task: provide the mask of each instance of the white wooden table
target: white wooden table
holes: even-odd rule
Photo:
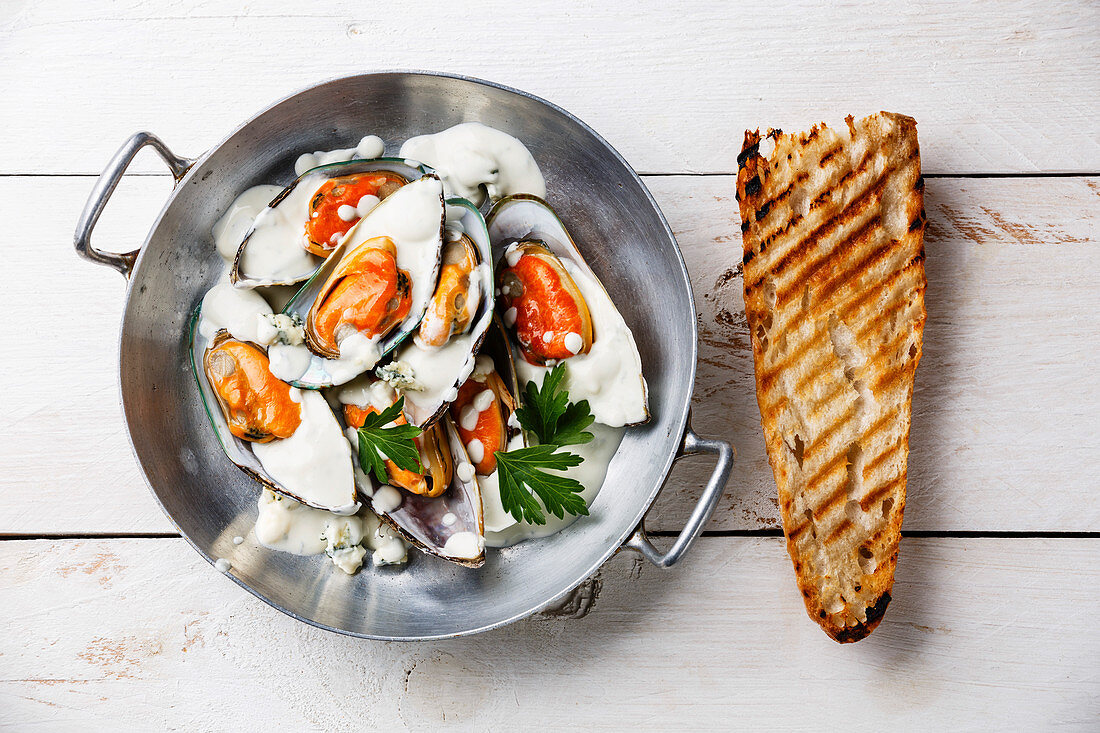
[[[1094,2],[913,3],[906,0],[801,4],[783,0],[741,2],[342,2],[178,0],[168,3],[5,2],[0,23],[0,185],[8,317],[0,365],[6,375],[0,423],[0,729],[438,728],[754,728],[1099,729],[1100,719],[1100,125],[1100,5]],[[118,403],[116,337],[125,289],[117,274],[78,260],[70,247],[75,220],[100,168],[130,132],[150,128],[182,154],[199,154],[257,109],[296,89],[336,74],[398,67],[444,70],[488,78],[542,95],[589,121],[641,172],[672,224],[692,273],[700,316],[701,359],[694,411],[697,430],[732,441],[739,457],[724,503],[683,565],[664,572],[619,555],[559,609],[476,638],[412,645],[373,643],[336,636],[292,621],[237,588],[192,552],[155,505],[127,445]],[[879,630],[859,645],[834,645],[805,615],[780,533],[751,381],[751,355],[740,296],[740,240],[732,174],[745,127],[791,128],[883,109],[916,117],[927,181],[928,321],[914,404],[907,513],[893,602]],[[138,245],[171,186],[151,153],[124,180],[97,231],[97,242],[121,251]],[[680,527],[710,464],[681,465],[650,515],[649,526],[671,534]]]

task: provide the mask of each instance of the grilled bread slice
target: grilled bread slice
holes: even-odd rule
[[[904,509],[912,392],[915,370],[921,356],[925,307],[923,181],[914,119],[882,111],[836,130],[821,125],[799,134],[746,132],[737,181],[743,236],[744,299],[753,348],[757,393],[769,459],[777,483],[787,544],[808,613],[837,642],[859,641],[876,627],[889,604]],[[767,157],[760,148],[775,145]]]

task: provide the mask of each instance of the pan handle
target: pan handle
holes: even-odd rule
[[[128,279],[135,263],[139,250],[123,253],[108,252],[95,248],[90,241],[91,234],[109,199],[118,185],[122,176],[137,153],[146,146],[151,146],[168,166],[176,182],[180,180],[195,161],[175,155],[159,138],[149,132],[138,132],[123,144],[112,158],[96,182],[78,222],[74,238],[75,248],[78,254],[94,263],[113,267]]]
[[[646,532],[644,518],[629,539],[623,544],[623,548],[634,550],[658,567],[669,567],[678,562],[689,548],[713,513],[722,495],[733,465],[734,452],[729,443],[700,437],[692,429],[689,418],[677,457],[702,453],[717,455],[717,462],[700,499],[683,529],[668,552],[663,553],[652,544]]]

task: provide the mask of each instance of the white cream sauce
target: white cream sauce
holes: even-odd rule
[[[289,382],[296,380],[303,376],[309,368],[314,356],[303,344],[272,344],[268,350],[269,362],[269,368],[272,374],[281,380]]]
[[[284,381],[291,382],[301,379],[309,371],[323,372],[328,378],[332,385],[341,385],[370,369],[379,361],[382,355],[379,345],[380,340],[379,336],[369,337],[361,333],[353,333],[338,341],[340,356],[335,359],[328,359],[314,354],[303,344],[272,344],[268,350],[271,374]]]
[[[406,561],[406,547],[400,536],[368,510],[364,509],[357,515],[343,516],[309,507],[265,489],[259,498],[256,537],[267,548],[299,555],[328,554],[334,564],[346,573],[354,573],[360,566],[367,550],[372,551],[375,565],[401,563]]]
[[[469,458],[475,463],[479,463],[485,458],[485,450],[483,442],[480,440],[475,438],[465,445],[466,447]],[[476,425],[476,420],[474,424]]]
[[[467,199],[479,207],[484,202],[486,190],[492,201],[514,193],[527,193],[545,197],[546,191],[543,176],[531,154],[522,142],[504,132],[477,122],[466,122],[434,134],[417,136],[409,139],[401,146],[400,155],[420,161],[434,167],[443,180],[448,196],[456,195]]]
[[[484,545],[482,539],[472,531],[460,531],[449,536],[441,552],[443,556],[464,559],[470,559],[478,557],[482,552]]]
[[[352,514],[360,508],[355,499],[355,487],[352,469],[351,449],[329,405],[319,392],[291,388],[291,397],[301,403],[301,424],[290,437],[265,443],[252,443],[252,450],[270,476],[290,493],[312,505],[325,507],[338,514]]]
[[[311,175],[300,180],[289,194],[273,207],[267,206],[257,214],[253,223],[254,228],[244,248],[239,267],[239,275],[248,280],[264,283],[277,282],[291,282],[303,280],[313,273],[322,261],[304,249],[307,242],[305,227],[309,219],[309,204],[315,193],[327,179],[320,175]]]
[[[209,290],[203,297],[199,325],[199,333],[209,341],[220,329],[226,329],[236,339],[258,343],[262,343],[259,332],[261,316],[272,314],[272,308],[257,291],[234,288],[224,276],[221,281]]]
[[[396,394],[392,386],[385,382],[373,380],[365,375],[349,382],[336,391],[338,402],[343,405],[352,405],[364,408],[370,406],[381,411],[393,404]]]
[[[402,496],[398,489],[387,484],[383,484],[376,489],[372,498],[372,506],[373,510],[381,514],[388,514],[396,510],[402,504]]]
[[[325,552],[330,535],[335,540],[345,535],[357,544],[362,541],[363,534],[362,519],[358,516],[343,516],[310,507],[266,489],[261,492],[258,507],[259,512],[255,530],[260,543],[269,548],[298,555],[313,555]]]
[[[212,230],[216,248],[222,258],[229,262],[233,261],[245,235],[259,213],[284,189],[280,186],[263,184],[251,187],[243,192],[234,200],[225,214],[218,221]]]
[[[291,345],[301,345],[304,341],[304,328],[290,316],[283,314],[260,314],[258,316],[257,327],[257,343],[265,345],[280,343]]]
[[[365,544],[372,552],[372,563],[377,566],[406,563],[408,546],[399,533],[373,513],[367,513],[364,519],[365,529]]]
[[[332,163],[349,161],[355,159],[371,159],[381,157],[384,152],[384,142],[376,135],[367,135],[361,139],[356,147],[329,151],[317,151],[300,155],[295,162],[295,175],[300,176],[315,167]]]
[[[412,340],[400,348],[396,358],[411,368],[412,375],[421,389],[403,391],[406,400],[407,410],[415,423],[420,423],[434,412],[443,402],[453,388],[466,380],[473,370],[474,360],[471,356],[472,339],[469,333],[453,337],[442,346],[437,348],[423,348]]]
[[[470,463],[462,460],[455,468],[456,474],[462,483],[468,483],[473,480],[475,473],[475,467]]]
[[[524,522],[518,522],[502,507],[497,473],[490,476],[478,478],[484,509],[484,524],[487,546],[494,547],[509,546],[526,539],[544,537],[557,533],[577,520],[576,516],[567,514],[560,519],[545,511],[546,525],[534,525]],[[558,473],[577,479],[585,488],[581,495],[590,507],[602,487],[608,466],[618,447],[625,432],[623,428],[614,428],[594,423],[589,429],[595,438],[587,444],[567,446],[564,450],[580,455],[585,460],[578,466]],[[509,450],[519,446],[509,442]]]
[[[646,419],[646,389],[638,352],[632,333],[604,289],[588,272],[566,258],[561,260],[587,302],[593,323],[593,343],[589,352],[571,357],[565,361],[568,367],[563,385],[572,401],[588,400],[596,422],[615,427],[642,422]],[[540,386],[549,368],[532,365],[522,358],[516,358],[516,370],[521,386],[529,380]]]

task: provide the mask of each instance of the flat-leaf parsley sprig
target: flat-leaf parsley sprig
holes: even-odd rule
[[[558,446],[542,444],[506,452],[496,452],[502,506],[518,520],[525,520],[533,524],[545,524],[545,518],[540,507],[531,492],[538,496],[549,512],[561,519],[565,513],[576,515],[588,515],[588,508],[580,493],[585,489],[577,480],[558,474],[546,473],[544,469],[565,469],[579,465],[584,460],[581,456],[568,452],[558,452]]]
[[[576,403],[569,403],[568,392],[558,389],[565,375],[565,364],[557,364],[544,378],[541,387],[536,387],[533,382],[526,382],[523,398],[523,406],[516,409],[516,415],[522,426],[536,436],[540,444],[560,446],[589,443],[593,438],[593,434],[584,430],[594,422],[587,399]]]
[[[369,473],[373,471],[375,477],[381,484],[389,483],[390,479],[385,464],[385,459],[389,459],[400,469],[413,472],[422,473],[424,469],[420,461],[420,455],[415,440],[422,432],[420,428],[409,424],[396,425],[385,427],[402,415],[404,400],[403,395],[397,402],[379,413],[372,413],[367,415],[362,426],[358,430],[358,455],[360,464],[364,471]]]
[[[539,440],[537,445],[505,452],[495,452],[502,505],[516,520],[538,525],[547,523],[537,497],[551,514],[562,519],[566,513],[583,516],[589,514],[587,505],[581,494],[585,487],[576,479],[547,471],[560,471],[579,465],[584,458],[571,452],[558,452],[562,446],[589,443],[594,435],[584,429],[594,422],[587,400],[570,404],[567,391],[559,389],[565,374],[565,366],[560,364],[544,376],[541,388],[529,381],[525,387],[522,406],[515,413],[522,427]]]

